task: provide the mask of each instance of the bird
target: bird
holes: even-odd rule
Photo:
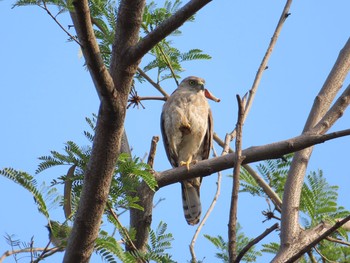
[[[163,105],[161,116],[161,130],[163,142],[167,157],[173,167],[186,166],[189,171],[190,165],[209,158],[213,137],[213,122],[212,113],[207,98],[220,102],[217,98],[204,87],[205,80],[201,78],[193,76],[189,76],[181,81],[177,89],[171,95]],[[186,179],[181,182],[183,210],[186,221],[190,225],[195,225],[199,223],[201,212],[200,189],[202,178],[198,177],[196,178]]]

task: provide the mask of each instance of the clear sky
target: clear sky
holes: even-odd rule
[[[83,118],[97,112],[99,101],[88,72],[83,67],[84,60],[79,57],[79,48],[76,44],[68,42],[65,34],[44,11],[36,7],[27,7],[11,9],[12,1],[0,1],[1,36],[0,63],[0,168],[11,167],[33,174],[39,162],[37,157],[49,154],[50,150],[62,151],[66,141],[71,140],[83,145],[88,143],[82,132],[88,128]],[[251,111],[244,126],[243,137],[243,148],[270,143],[299,135],[303,127],[315,96],[324,82],[340,50],[350,36],[350,2],[346,0],[332,1],[295,1],[264,75]],[[222,138],[235,127],[237,113],[236,94],[244,95],[251,87],[256,72],[275,28],[285,1],[213,1],[197,14],[195,23],[186,23],[181,29],[184,34],[173,39],[175,46],[183,51],[198,47],[213,57],[210,61],[191,62],[184,64],[185,71],[181,77],[195,75],[206,79],[207,88],[221,99],[220,103],[211,102],[215,131]],[[24,189],[5,178],[0,177],[0,201],[2,213],[0,217],[0,235],[13,234],[24,242],[34,236],[35,246],[44,247],[47,241],[46,219],[36,211],[32,196]],[[167,222],[169,231],[174,235],[172,254],[174,259],[180,263],[190,259],[188,246],[196,228],[187,225],[183,216],[179,183],[162,189],[156,194],[155,199],[166,198],[154,209],[153,226],[157,226],[160,220]],[[329,183],[340,187],[340,204],[350,211],[348,195],[350,179],[350,173],[347,169],[349,138],[343,138],[316,146],[307,171],[322,169]],[[145,109],[128,109],[126,127],[133,155],[142,157],[148,152],[152,136],[160,135],[159,118],[163,101],[145,101]],[[276,222],[264,222],[260,211],[268,209],[264,200],[241,193],[239,197],[239,221],[248,237],[255,237]],[[201,234],[221,235],[226,239],[232,178],[227,177],[233,170],[223,171],[222,191],[216,207]],[[214,256],[216,249],[202,237],[196,243],[197,258],[209,262],[219,262]],[[205,211],[212,200],[216,185],[216,175],[204,179],[201,191],[202,206]],[[154,168],[158,171],[169,169],[170,165],[165,155],[163,145],[159,142]],[[36,177],[39,183],[46,182],[67,172],[68,166],[61,169],[52,169]],[[160,95],[150,85],[137,83],[136,88],[140,96]],[[350,119],[349,112],[345,113],[331,131],[349,128]],[[64,216],[60,208],[52,208],[49,213],[53,219],[62,221]],[[176,88],[173,80],[161,84],[169,94]],[[0,238],[0,255],[9,248],[4,238]],[[64,14],[58,17],[64,26],[71,24],[68,15]],[[60,262],[62,253],[47,262]],[[278,240],[278,234],[274,232],[268,240]],[[265,257],[258,262],[268,262],[271,257]],[[10,257],[4,262],[15,262]],[[350,79],[346,79],[345,86],[349,85]],[[128,224],[127,215],[122,219]],[[98,262],[96,255],[91,262]]]

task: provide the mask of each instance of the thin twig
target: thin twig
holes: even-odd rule
[[[168,98],[169,96],[163,89],[160,85],[153,81],[142,69],[138,67],[137,70],[142,77],[144,78],[154,87],[165,97]]]
[[[244,122],[250,110],[257,90],[264,72],[267,68],[267,65],[277,41],[285,21],[290,14],[289,11],[292,1],[293,0],[288,0],[285,5],[277,25],[264,56],[260,65],[258,69],[252,86],[250,90],[249,91],[249,96],[247,102],[247,104],[245,110],[246,113],[244,118],[243,121]],[[236,130],[232,133],[232,137],[234,138],[236,134]]]
[[[236,146],[235,161],[233,177],[233,184],[232,188],[231,201],[229,221],[228,231],[229,247],[229,262],[233,262],[236,258],[237,254],[237,246],[236,242],[237,226],[237,215],[238,201],[239,183],[239,179],[241,164],[245,157],[242,154],[242,128],[244,121],[245,109],[241,98],[237,94],[238,110],[238,118],[236,126],[237,135],[236,140]]]
[[[160,41],[156,46],[161,53],[165,61],[165,62],[168,66],[170,70],[174,80],[176,84],[177,87],[179,84],[172,66],[167,55],[165,54],[164,50],[160,44],[159,45]],[[150,32],[147,27],[143,24],[141,25],[144,30],[148,35]]]
[[[317,261],[312,253],[312,250],[309,250],[307,253],[311,262],[312,263],[317,263]]]
[[[152,139],[150,150],[149,156],[148,157],[147,164],[152,168],[153,168],[154,160],[156,152],[157,146],[158,141],[159,143],[159,136],[153,136]]]
[[[240,261],[243,257],[248,251],[251,247],[255,245],[268,235],[273,231],[276,229],[278,229],[279,225],[280,224],[276,223],[274,225],[267,229],[261,234],[257,237],[248,243],[241,251],[238,255],[234,262],[236,263],[240,262]]]
[[[157,45],[157,46],[164,58],[166,63],[168,66],[170,70],[174,80],[176,84],[176,86],[179,86],[179,83],[176,77],[176,75],[170,62],[167,55],[165,53],[162,47],[158,44]]]
[[[328,236],[326,239],[327,240],[331,242],[332,242],[348,246],[350,246],[350,242],[349,242],[339,239]]]
[[[246,169],[249,174],[254,178],[257,183],[263,190],[268,196],[272,201],[276,207],[277,211],[281,212],[282,202],[280,198],[264,179],[257,173],[254,170],[251,166],[247,164],[242,164],[243,168]],[[216,133],[214,133],[213,138],[221,147],[225,147],[225,144]],[[234,153],[234,151],[229,146],[228,151],[228,153]]]
[[[107,206],[109,211],[113,217],[116,221],[120,228],[122,232],[121,235],[125,237],[127,245],[131,247],[133,251],[137,251],[137,249],[132,240],[130,236],[129,235],[128,231],[123,226],[119,220],[118,216],[117,215],[114,211],[110,204],[107,201]]]
[[[217,185],[216,190],[216,192],[212,201],[212,202],[203,218],[196,230],[191,242],[190,247],[189,245],[192,258],[192,263],[197,262],[194,249],[195,243],[199,234],[201,230],[205,224],[216,204],[221,190],[221,185],[222,173],[220,172],[218,172],[217,180],[216,185]],[[217,157],[217,154],[214,147],[212,147],[214,157]]]
[[[56,252],[60,250],[60,248],[56,247],[50,249],[44,248],[34,248],[30,247],[32,248],[28,248],[16,250],[9,250],[5,252],[4,253],[0,258],[0,263],[2,263],[6,257],[10,257],[9,256],[21,253],[27,253],[45,251],[54,251]]]
[[[44,258],[45,253],[48,251],[48,248],[51,243],[51,241],[50,239],[48,243],[40,255],[36,260],[36,261],[33,263],[38,262],[43,258]]]
[[[315,247],[314,248],[315,250],[324,261],[325,259],[325,262],[330,263],[339,263],[337,261],[333,261],[329,259],[325,256]]]
[[[38,6],[45,10],[48,14],[62,30],[74,41],[80,46],[82,47],[82,45],[77,38],[68,32],[57,19],[56,16],[54,16],[48,8],[45,1],[41,1],[43,2],[43,6],[40,5]]]

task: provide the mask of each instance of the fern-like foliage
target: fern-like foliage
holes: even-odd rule
[[[46,205],[45,200],[41,192],[38,190],[37,186],[37,182],[32,176],[25,172],[14,170],[16,169],[10,168],[5,168],[0,170],[0,175],[2,175],[14,182],[20,185],[27,190],[33,195],[36,204],[37,204],[39,212],[43,214],[48,220],[49,218],[49,213]]]
[[[210,242],[220,251],[215,254],[217,258],[221,260],[223,262],[229,262],[229,258],[228,245],[227,241],[225,241],[223,237],[219,235],[217,236],[212,236],[205,234],[204,237],[210,241]],[[237,245],[237,252],[240,253],[247,245],[252,239],[246,237],[242,230],[241,226],[238,223],[237,228],[237,239],[236,237]],[[257,258],[261,256],[262,254],[261,252],[256,250],[254,245],[243,257],[242,260],[244,262],[257,262]]]
[[[166,233],[167,228],[167,224],[161,221],[158,225],[155,231],[151,229],[149,235],[149,243],[147,246],[148,251],[147,252],[144,256],[144,258],[148,261],[152,261],[162,263],[169,263],[176,262],[171,259],[171,255],[165,252],[169,249],[171,248],[171,242],[173,241],[173,237],[171,233]]]
[[[338,186],[333,186],[328,183],[324,177],[321,169],[316,172],[310,172],[306,177],[302,188],[300,204],[301,220],[302,224],[305,229],[311,228],[323,222],[334,224],[336,220],[348,216],[350,212],[343,207],[338,205]],[[278,195],[282,197],[284,187],[291,161],[292,155],[288,155],[284,160],[268,160],[259,164],[257,169],[261,175],[275,191]],[[341,262],[343,260],[348,260],[349,256],[344,251],[342,247],[326,240],[317,245],[318,251],[326,258],[332,258],[333,261]],[[262,188],[256,182],[246,170],[241,170],[241,192],[248,192],[254,196],[267,197]],[[261,252],[273,253],[277,253],[279,247],[276,243],[264,244]],[[332,235],[335,238],[340,238],[348,240],[348,234],[344,229],[340,228],[337,232]],[[308,262],[305,256],[301,262]],[[315,259],[320,257],[315,252]],[[338,259],[335,255],[339,255]]]
[[[199,60],[206,60],[212,58],[207,54],[203,53],[203,51],[199,49],[192,49],[186,52],[182,52],[173,46],[172,43],[169,39],[164,39],[153,48],[149,53],[149,54],[152,59],[142,69],[146,72],[154,69],[157,70],[157,83],[170,78],[174,77],[170,70],[171,69],[178,80],[179,74],[184,71],[181,64],[186,61]],[[174,2],[166,0],[162,7],[157,7],[157,4],[153,1],[146,5],[143,16],[143,21],[142,25],[143,35],[146,35],[152,31],[164,21],[176,12],[180,8],[181,2],[180,0],[175,0]],[[181,30],[175,30],[170,36],[177,36],[181,34]],[[137,74],[136,77],[141,83],[143,81],[143,77]],[[195,17],[193,16],[187,21],[194,21]]]
[[[165,251],[171,248],[171,242],[173,239],[172,234],[166,233],[167,227],[167,223],[160,222],[156,230],[150,230],[149,237],[149,243],[145,252],[135,251],[125,251],[121,245],[114,237],[109,235],[106,231],[100,231],[99,237],[96,241],[95,250],[104,260],[104,261],[113,263],[118,262],[128,263],[132,263],[139,262],[136,260],[142,260],[142,262],[174,263],[170,255]]]
[[[282,198],[285,183],[293,155],[294,154],[285,155],[283,159],[279,159],[267,160],[263,162],[258,164],[257,169],[259,173],[275,192]],[[240,176],[241,182],[241,187],[240,192],[248,192],[254,196],[258,196],[266,198],[267,197],[265,193],[261,187],[257,183],[253,177],[243,168],[242,168]]]
[[[132,263],[136,262],[135,257],[129,252],[125,252],[120,243],[113,237],[109,235],[108,234],[108,233],[104,231],[100,231],[100,234],[95,244],[95,251],[101,256],[104,261],[111,263],[121,262],[126,263]],[[119,261],[116,260],[119,259]]]
[[[300,210],[307,216],[304,219],[304,224],[307,229],[318,224],[322,221],[334,222],[334,219],[342,218],[349,215],[349,211],[346,211],[343,206],[338,206],[337,202],[338,196],[337,192],[339,187],[330,185],[329,184],[324,177],[322,170],[318,170],[318,172],[312,172],[306,176],[306,183],[303,184],[300,206]]]

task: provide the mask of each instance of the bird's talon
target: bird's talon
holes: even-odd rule
[[[190,159],[188,160],[185,162],[186,161],[181,161],[180,164],[180,166],[186,166],[188,171],[190,169],[190,165],[192,162],[192,158],[188,158]]]

